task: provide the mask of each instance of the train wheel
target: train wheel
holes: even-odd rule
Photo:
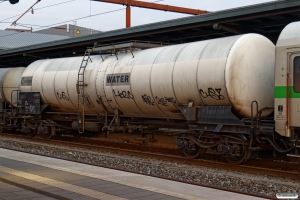
[[[228,162],[232,164],[240,164],[244,162],[245,160],[245,158],[248,154],[247,150],[243,147],[245,146],[242,146],[242,151],[241,156],[231,156],[225,157]]]
[[[192,148],[188,149],[185,149],[183,152],[186,157],[193,159],[197,158],[204,154],[206,152],[206,148],[199,147],[199,146],[195,144],[191,144],[193,145]]]
[[[228,162],[232,164],[240,164],[244,162],[250,158],[252,153],[253,152],[249,150],[249,146],[248,145],[238,144],[237,144],[239,148],[236,148],[236,151],[239,151],[239,156],[234,156],[230,155],[226,157],[225,157]],[[241,135],[238,135],[234,137],[236,137],[238,138],[246,141],[247,139],[247,138]]]

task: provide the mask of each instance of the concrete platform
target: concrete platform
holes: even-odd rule
[[[130,173],[87,165],[56,159],[13,151],[0,148],[0,200],[14,200],[33,199],[37,200],[56,199],[97,199],[118,200],[127,199],[160,200],[199,199],[203,200],[214,199],[230,200],[235,199],[240,199],[247,200],[259,198],[197,186],[156,178]]]

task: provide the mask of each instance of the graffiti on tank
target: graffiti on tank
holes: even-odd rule
[[[69,97],[67,96],[66,96],[65,92],[62,92],[61,95],[58,91],[57,93],[57,96],[59,99],[63,99],[69,101]]]
[[[134,99],[133,93],[132,95],[130,91],[117,91],[117,92],[116,94],[115,90],[113,90],[113,93],[115,97],[118,97],[122,99]]]
[[[167,106],[167,102],[164,98],[160,98],[156,96],[155,98],[158,104],[162,105],[163,106]]]
[[[166,97],[160,98],[156,96],[155,98],[158,104],[162,105],[163,106],[169,106],[166,104],[171,103],[176,104],[176,99],[175,101],[174,97]]]
[[[143,102],[147,103],[146,104],[154,106],[154,102],[151,98],[151,97],[146,94],[145,94],[141,96],[143,100]]]
[[[170,103],[176,104],[176,99],[175,101],[174,97],[165,97],[165,100]]]
[[[214,88],[208,88],[207,92],[204,92],[204,90],[200,89],[199,92],[202,98],[211,98],[217,100],[224,100],[225,98],[221,93],[221,88],[217,88],[213,89]]]

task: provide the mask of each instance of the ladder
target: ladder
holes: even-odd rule
[[[90,55],[92,51],[92,48],[88,48],[85,52],[82,60],[81,65],[78,71],[78,78],[76,86],[77,87],[78,101],[78,113],[77,117],[78,125],[78,130],[79,134],[85,133],[84,132],[84,104],[85,98],[84,89],[86,85],[84,82],[84,76],[85,70],[88,64],[89,60],[92,62]]]

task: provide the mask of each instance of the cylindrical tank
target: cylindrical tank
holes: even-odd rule
[[[231,106],[240,117],[251,117],[251,101],[256,100],[260,108],[273,107],[275,46],[266,38],[257,34],[247,34],[236,36],[156,48],[134,52],[134,57],[129,53],[108,56],[102,61],[101,56],[93,56],[85,72],[85,94],[87,98],[87,113],[93,113],[104,114],[105,110],[112,113],[114,109],[119,109],[124,115],[180,119],[185,118],[176,106],[187,105],[192,101],[194,106],[227,106]],[[78,70],[83,57],[72,58],[52,59],[37,61],[32,64],[25,70],[23,77],[32,77],[32,85],[22,85],[22,91],[37,91],[41,92],[42,101],[48,102],[53,109],[68,112],[73,112],[77,110],[77,99],[76,86]],[[265,112],[264,115],[270,114]]]
[[[23,73],[22,80],[29,80],[30,84],[22,84],[21,87],[23,92],[40,92],[42,102],[49,104],[53,111],[64,112],[71,112],[69,113],[77,112],[78,105],[77,92],[76,86],[78,77],[78,70],[81,64],[82,57],[75,57],[73,58],[68,58],[52,59],[40,60],[33,63],[29,66],[27,68]],[[94,63],[99,65],[99,61],[98,63],[99,56],[96,58],[92,57],[93,60],[95,58],[95,62],[88,65],[85,74],[86,74],[85,78],[87,81],[92,80],[87,77],[90,70],[97,72],[97,67],[92,68]],[[88,107],[85,109],[87,113],[95,113]],[[93,86],[92,85],[95,81],[94,79],[92,84],[87,84],[89,88]],[[87,96],[89,95],[85,93]]]
[[[7,72],[11,70],[11,68],[1,68],[0,71],[0,102],[2,102],[6,101],[4,94],[4,90],[3,92],[4,89],[3,86],[4,79],[7,73]]]
[[[19,67],[15,68],[11,68],[1,69],[0,72],[0,82],[1,90],[0,88],[1,97],[1,101],[9,101],[12,105],[16,106],[17,104],[18,99],[17,98],[18,91],[20,88],[21,83],[21,79],[23,72],[26,69],[23,67]]]

